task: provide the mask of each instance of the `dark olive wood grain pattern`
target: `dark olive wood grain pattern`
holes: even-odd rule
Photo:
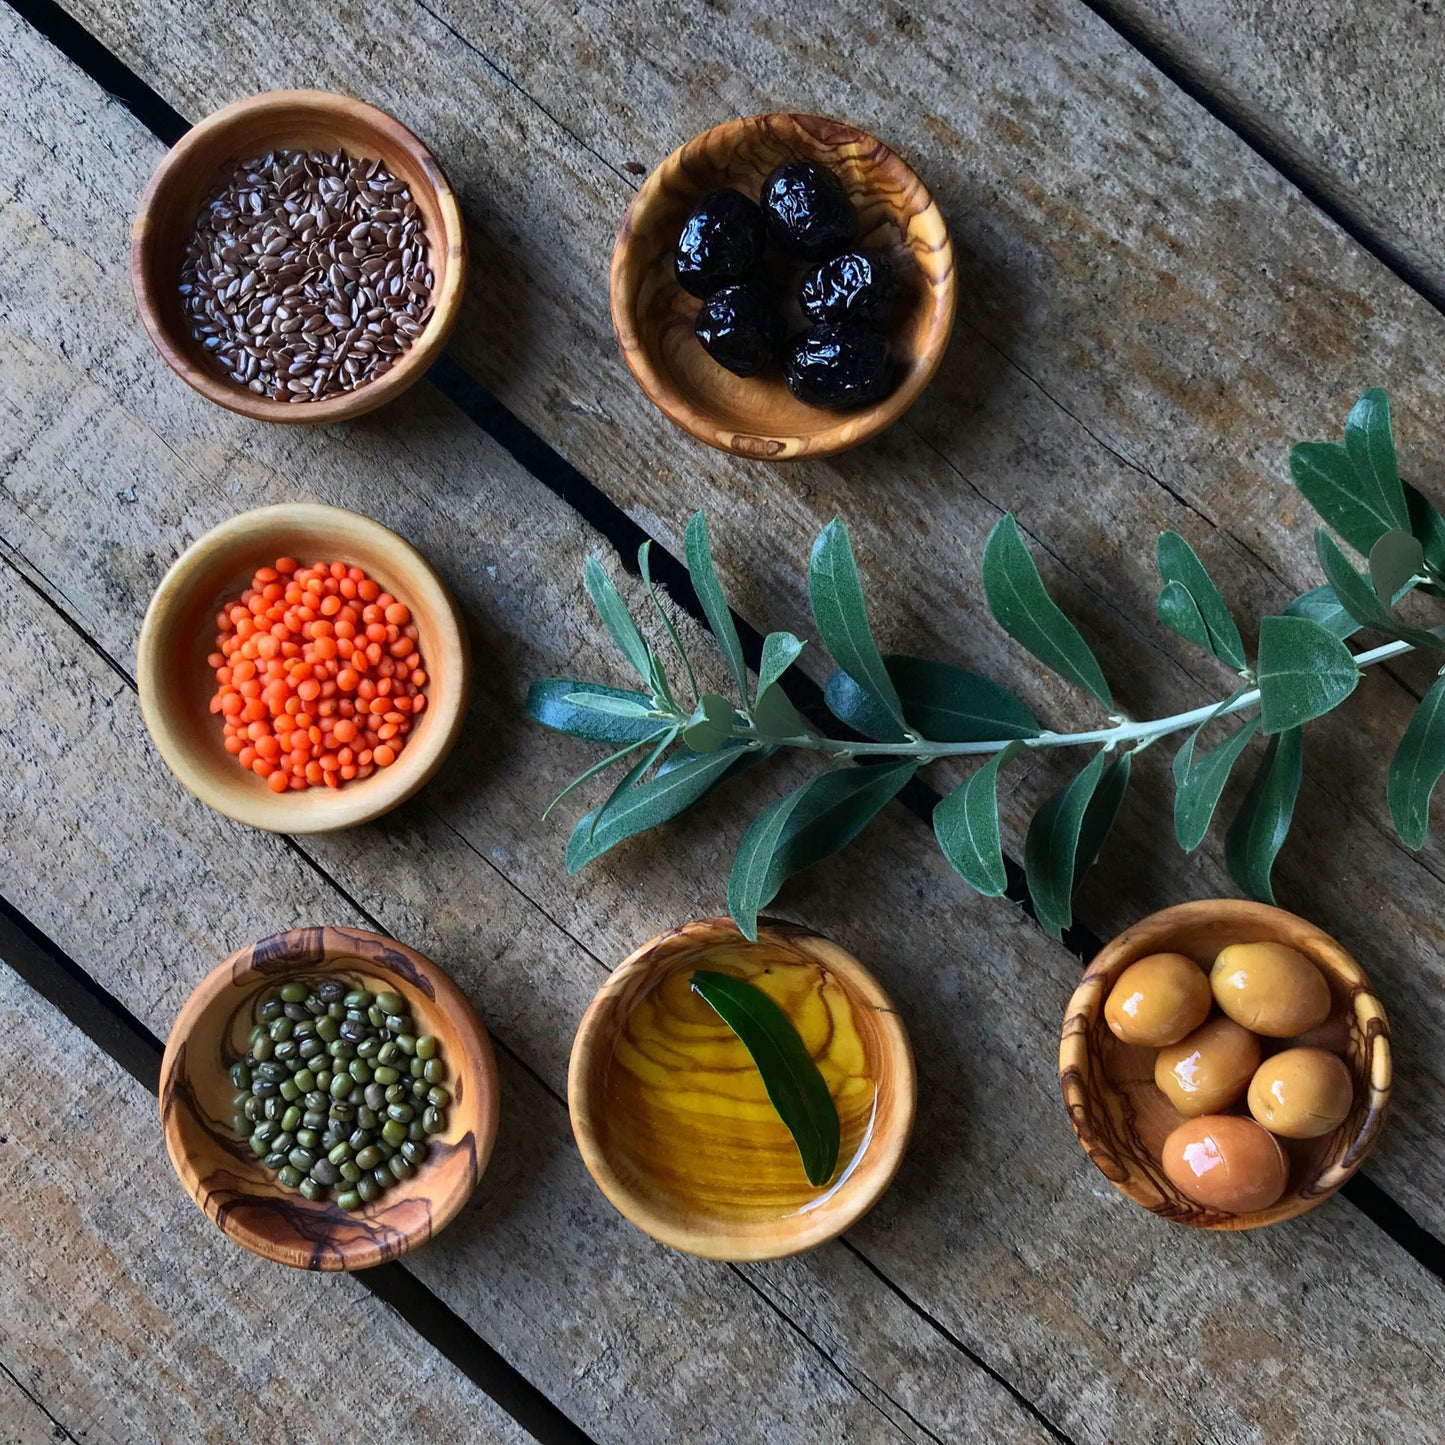
[[[1383,1125],[1392,1082],[1389,1030],[1383,1008],[1357,962],[1318,927],[1280,909],[1236,900],[1200,900],[1153,914],[1107,944],[1087,969],[1067,1008],[1059,1051],[1060,1080],[1074,1130],[1092,1161],[1123,1194],[1170,1221],[1215,1229],[1248,1230],[1299,1216],[1333,1194],[1365,1160]],[[1356,1095],[1349,1115],[1333,1133],[1312,1140],[1280,1139],[1291,1164],[1285,1196],[1267,1210],[1240,1215],[1204,1208],[1182,1194],[1167,1178],[1160,1163],[1161,1145],[1183,1119],[1153,1082],[1155,1049],[1121,1043],[1104,1022],[1103,1003],[1123,970],[1139,959],[1160,952],[1180,952],[1207,969],[1225,945],[1259,941],[1283,943],[1312,959],[1329,984],[1333,1000],[1331,1016],[1320,1027],[1294,1039],[1259,1039],[1266,1055],[1303,1043],[1340,1053],[1351,1071]]]
[[[393,940],[357,929],[321,927],[292,930],[241,948],[210,972],[180,1011],[166,1048],[161,1073],[160,1108],[168,1152],[180,1178],[203,1211],[235,1242],[280,1263],[313,1270],[356,1270],[394,1259],[427,1240],[447,1224],[470,1197],[490,1157],[499,1118],[499,1087],[490,1041],[466,997],[430,959]],[[359,987],[388,988],[404,996],[419,1027],[437,1037],[453,1098],[445,1132],[431,1138],[429,1155],[412,1177],[383,1192],[375,1202],[349,1214],[329,1200],[313,1202],[280,1184],[232,1131],[229,1068],[242,1054],[262,995],[293,977],[312,979],[336,975]]]
[[[956,280],[951,242],[942,215],[922,181],[901,158],[880,141],[845,123],[816,116],[783,113],[749,117],[717,125],[674,152],[652,172],[629,207],[619,229],[611,266],[610,300],[613,322],[625,361],[646,393],[670,419],[703,442],[738,455],[778,461],[833,454],[860,444],[886,428],[910,407],[934,374],[949,339],[955,308]],[[711,360],[692,332],[699,304],[674,278],[673,255],[685,219],[704,194],[730,186],[756,200],[771,169],[789,159],[810,159],[828,167],[841,178],[859,218],[859,244],[890,251],[904,283],[906,296],[888,333],[900,371],[896,389],[879,403],[849,412],[821,410],[795,400],[779,373],[740,378]]]
[[[323,91],[291,90],[262,93],[233,102],[196,125],[165,156],[140,199],[131,236],[131,278],[138,311],[159,353],[179,376],[208,399],[255,420],[311,425],[348,420],[379,407],[412,385],[441,353],[456,318],[465,283],[467,244],[458,202],[439,164],[418,138],[383,110],[346,96]],[[351,156],[382,160],[394,176],[404,181],[424,218],[435,309],[419,337],[384,375],[348,393],[317,401],[290,403],[273,400],[232,382],[206,361],[182,317],[178,287],[183,254],[201,204],[222,169],[240,160],[281,147],[331,152],[341,148]]]
[[[626,1218],[664,1243],[708,1258],[742,1261],[780,1258],[817,1247],[848,1229],[878,1201],[898,1170],[912,1130],[917,1091],[914,1061],[906,1030],[883,988],[854,956],[805,927],[778,919],[760,919],[757,945],[749,945],[730,918],[714,917],[689,922],[645,943],[620,964],[594,998],[577,1031],[568,1072],[568,1100],[574,1133],[584,1161],[605,1195]],[[856,1161],[849,1169],[845,1146],[842,1177],[808,1204],[777,1213],[764,1208],[744,1215],[719,1209],[710,1198],[685,1193],[685,1177],[665,1196],[649,1191],[636,1162],[642,1156],[653,1178],[671,1173],[663,1141],[645,1135],[645,1120],[616,1117],[619,1094],[607,1084],[613,1049],[640,1000],[673,971],[706,965],[710,949],[761,950],[773,965],[801,965],[818,971],[817,989],[841,989],[874,1091],[870,1120],[862,1121]],[[756,1196],[765,1197],[776,1161],[733,1148],[726,1169],[741,1179],[756,1174]],[[614,1141],[625,1133],[631,1158],[624,1164]],[[708,1138],[697,1147],[721,1150],[724,1141]],[[695,1032],[696,1022],[679,1025],[684,1034]],[[698,1074],[681,1086],[699,1089]],[[677,1069],[697,1067],[679,1057]],[[780,1161],[791,1171],[795,1156]]]

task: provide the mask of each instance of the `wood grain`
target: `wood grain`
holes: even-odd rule
[[[597,540],[424,387],[389,413],[383,438],[363,427],[338,443],[273,431],[260,440],[148,372],[106,249],[140,145],[129,122],[48,70],[43,105],[70,108],[56,144],[88,183],[43,186],[26,164],[23,209],[8,208],[13,263],[35,278],[25,316],[8,318],[6,387],[24,403],[5,446],[24,446],[1,525],[48,596],[115,656],[125,657],[146,597],[183,532],[282,488],[350,500],[396,525],[436,558],[492,663],[462,743],[432,789],[379,826],[319,841],[299,858],[272,840],[241,834],[168,791],[121,683],[100,658],[75,657],[76,636],[37,600],[27,604],[23,646],[45,698],[46,730],[5,728],[7,778],[47,776],[82,830],[62,853],[9,818],[19,902],[74,955],[164,1023],[201,958],[288,918],[346,917],[356,904],[451,967],[537,1078],[504,1061],[509,1114],[472,1232],[461,1221],[411,1265],[602,1439],[654,1439],[668,1420],[695,1420],[698,1390],[729,1441],[757,1426],[760,1398],[804,1436],[865,1438],[916,1418],[940,1436],[1033,1437],[1040,1428],[873,1274],[880,1270],[1081,1440],[1108,1439],[1125,1421],[1234,1441],[1352,1426],[1409,1431],[1439,1407],[1433,1321],[1439,1288],[1358,1215],[1336,1204],[1242,1253],[1229,1241],[1160,1250],[1153,1222],[1089,1189],[1090,1169],[1065,1127],[1052,1067],[1058,1018],[1078,968],[1007,908],[961,895],[917,822],[892,810],[863,845],[793,890],[789,906],[872,961],[913,1032],[920,1067],[920,1140],[894,1189],[844,1246],[729,1276],[659,1252],[607,1211],[539,1101],[561,1087],[567,1039],[591,992],[649,922],[675,922],[717,889],[730,844],[758,799],[721,792],[712,823],[687,821],[566,883],[559,868],[560,837],[530,823],[585,751],[524,727],[517,708],[528,676],[596,668],[601,638],[576,603],[581,559]],[[83,276],[96,301],[89,332],[66,331],[53,299]],[[1389,1353],[1358,1302],[1384,1292],[1409,1349]],[[142,907],[108,861],[140,850],[155,862]],[[69,501],[98,489],[84,451],[104,438],[111,468],[96,508]],[[146,957],[116,959],[109,940],[127,927],[147,938]],[[764,1291],[815,1347],[761,1305]],[[309,855],[356,900],[337,900]],[[113,500],[109,488],[133,479],[136,502]],[[1220,1289],[1230,1270],[1249,1280],[1247,1293]],[[1176,1323],[1161,1337],[1149,1325],[1162,1307]],[[705,1363],[725,1354],[734,1363],[724,1380]],[[1281,1342],[1310,1338],[1304,1360]]]
[[[638,383],[668,418],[703,442],[736,455],[774,461],[828,456],[866,442],[890,425],[910,407],[937,371],[950,335],[957,296],[953,254],[945,222],[925,185],[895,151],[863,130],[824,117],[772,112],[713,125],[663,160],[648,178],[622,218],[612,256],[609,287],[611,315],[622,354]],[[878,403],[844,414],[805,405],[794,397],[780,375],[737,377],[710,359],[693,334],[699,303],[677,284],[673,264],[679,235],[688,215],[709,191],[734,188],[755,201],[773,168],[791,160],[815,161],[840,178],[858,218],[859,244],[888,252],[903,286],[899,316],[887,329],[897,369],[895,389]]]
[[[0,1274],[8,1306],[0,1319],[0,1359],[55,1423],[38,1432],[15,1405],[15,1443],[48,1439],[54,1427],[86,1441],[177,1439],[260,1442],[332,1437],[338,1415],[368,1418],[397,1440],[421,1441],[463,1418],[485,1441],[518,1445],[533,1438],[382,1303],[349,1278],[309,1279],[276,1269],[230,1245],[193,1208],[158,1155],[154,1098],[5,967],[0,967],[0,1025],[14,1056],[26,1059],[23,1091],[15,1069],[0,1070],[0,1100],[5,1112],[6,1199],[0,1211]],[[386,1391],[375,1390],[378,1373],[390,1381]],[[0,1374],[0,1400],[12,1389]]]

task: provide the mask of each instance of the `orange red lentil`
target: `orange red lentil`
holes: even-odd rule
[[[357,567],[338,562],[305,565],[286,557],[256,571],[251,586],[217,613],[217,649],[208,656],[218,684],[209,709],[224,718],[225,748],[278,794],[311,786],[337,787],[392,764],[403,748],[415,720],[425,710],[427,675],[409,610]]]

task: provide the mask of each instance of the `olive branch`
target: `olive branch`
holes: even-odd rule
[[[546,727],[615,748],[559,794],[631,759],[606,798],[575,825],[565,851],[570,874],[622,842],[694,806],[723,779],[788,748],[819,754],[826,767],[766,808],[742,834],[727,886],[728,909],[744,935],[755,939],[758,911],[773,900],[787,877],[846,846],[921,769],[939,759],[982,754],[990,759],[936,804],[932,822],[941,851],[963,879],[984,895],[1001,896],[1007,883],[997,807],[1000,774],[1022,752],[1041,748],[1093,747],[1088,764],[1038,809],[1027,828],[1022,857],[1032,911],[1054,938],[1070,926],[1076,884],[1100,852],[1126,794],[1133,755],[1167,735],[1189,733],[1174,759],[1176,839],[1187,852],[1203,843],[1232,770],[1258,734],[1264,743],[1251,783],[1225,834],[1226,866],[1243,891],[1272,903],[1271,871],[1288,833],[1301,780],[1304,725],[1342,704],[1366,668],[1410,651],[1445,652],[1445,634],[1401,621],[1397,604],[1414,589],[1445,597],[1445,518],[1399,475],[1386,393],[1372,388],[1350,410],[1343,442],[1300,442],[1289,453],[1293,481],[1326,524],[1314,534],[1325,582],[1260,621],[1253,665],[1231,611],[1189,542],[1173,531],[1158,537],[1159,621],[1230,668],[1238,682],[1227,696],[1172,716],[1136,722],[1119,709],[1092,649],[1048,593],[1012,515],[1004,515],[987,540],[981,566],[985,600],[997,623],[1039,661],[1091,697],[1106,712],[1107,726],[1068,732],[1043,728],[1020,700],[991,679],[952,664],[878,652],[846,526],[835,519],[816,538],[809,561],[809,596],[818,632],[838,666],[824,689],[827,706],[852,736],[828,736],[807,724],[780,686],[805,644],[787,631],[765,637],[755,686],[715,568],[705,516],[694,514],[686,530],[686,564],[694,589],[737,690],[733,699],[703,690],[650,575],[650,541],[638,551],[642,580],[688,683],[685,700],[597,559],[586,561],[585,586],[612,638],[642,680],[643,692],[566,679],[540,679],[529,689],[527,712]],[[1437,679],[1405,730],[1389,768],[1387,800],[1399,836],[1413,850],[1425,844],[1431,793],[1445,769],[1445,683]],[[1353,654],[1345,641],[1364,628],[1389,640]],[[1200,744],[1205,730],[1228,718],[1235,726],[1205,751]],[[1341,541],[1367,561],[1363,574],[1347,556]]]

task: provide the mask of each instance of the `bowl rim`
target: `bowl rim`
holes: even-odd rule
[[[678,1224],[652,1207],[646,1195],[628,1185],[614,1168],[604,1146],[598,1123],[604,1108],[589,1084],[601,1052],[612,1042],[616,1020],[612,1000],[638,978],[670,965],[669,947],[684,937],[695,943],[697,929],[710,929],[716,937],[745,941],[731,917],[711,916],[689,921],[648,940],[619,963],[588,1004],[575,1036],[569,1060],[567,1098],[573,1131],[583,1162],[607,1200],[631,1224],[665,1245],[702,1258],[740,1263],[790,1257],[835,1239],[870,1211],[890,1186],[903,1160],[917,1113],[917,1072],[911,1044],[899,1013],[877,979],[852,953],[806,926],[766,915],[758,919],[759,940],[771,935],[795,945],[803,944],[824,966],[835,972],[854,996],[878,1012],[885,1051],[884,1068],[892,1073],[895,1104],[891,1117],[879,1121],[861,1157],[872,1164],[855,1172],[856,1187],[838,1190],[827,1207],[769,1222],[772,1238],[752,1239]]]
[[[828,457],[864,444],[899,420],[931,382],[947,348],[955,318],[957,299],[957,271],[951,236],[932,192],[902,156],[876,137],[849,122],[805,112],[780,111],[733,118],[708,128],[670,153],[648,174],[629,204],[616,233],[609,274],[609,303],[614,331],[625,362],[640,387],[662,414],[696,439],[736,456],[777,462]],[[740,127],[782,120],[801,128],[824,127],[846,134],[849,143],[869,146],[897,162],[916,185],[926,213],[936,214],[943,235],[939,252],[946,262],[944,280],[928,288],[931,319],[924,347],[904,383],[882,400],[856,411],[837,413],[837,423],[812,438],[748,435],[746,446],[734,429],[719,425],[678,390],[638,341],[634,320],[640,276],[629,278],[627,264],[635,234],[650,211],[659,204],[664,183],[685,168],[686,153]]]
[[[226,1236],[257,1255],[291,1267],[324,1271],[355,1271],[393,1260],[432,1238],[456,1216],[475,1191],[493,1151],[500,1118],[500,1087],[494,1051],[488,1034],[469,999],[448,973],[424,954],[382,933],[339,925],[323,925],[286,930],[243,946],[213,967],[187,997],[168,1034],[160,1070],[158,1102],[167,1155],[191,1199]],[[215,1000],[252,977],[257,987],[300,971],[322,968],[335,956],[355,958],[379,972],[398,976],[384,955],[399,955],[432,990],[432,1005],[455,1026],[479,1094],[479,1125],[473,1136],[475,1147],[469,1181],[437,1199],[423,1221],[403,1233],[392,1230],[385,1237],[351,1245],[305,1248],[281,1246],[248,1228],[231,1210],[205,1190],[188,1153],[179,1152],[176,1130],[167,1126],[181,1059],[198,1019]],[[296,1206],[314,1214],[335,1214],[335,1204],[314,1205],[298,1195]],[[416,987],[415,983],[399,977],[403,987]],[[414,1178],[425,1177],[425,1164]]]
[[[1392,1061],[1388,1020],[1381,1002],[1363,968],[1343,946],[1312,921],[1273,905],[1231,897],[1179,903],[1144,917],[1106,943],[1093,958],[1074,989],[1064,1015],[1058,1054],[1059,1082],[1074,1131],[1089,1158],[1114,1187],[1138,1205],[1174,1223],[1212,1229],[1237,1231],[1263,1227],[1305,1214],[1335,1193],[1358,1169],[1372,1149],[1386,1119],[1392,1086]],[[1089,1081],[1096,1076],[1090,1042],[1091,1029],[1104,1003],[1106,981],[1129,960],[1166,950],[1179,928],[1208,914],[1244,926],[1256,924],[1268,935],[1285,925],[1313,963],[1350,985],[1354,1023],[1366,1041],[1366,1100],[1360,1126],[1336,1160],[1326,1163],[1316,1178],[1266,1210],[1234,1215],[1200,1206],[1198,1214],[1181,1216],[1130,1168],[1122,1177],[1105,1165],[1115,1157],[1109,1143],[1090,1128]]]
[[[468,267],[468,241],[458,199],[435,155],[410,129],[376,105],[342,93],[313,89],[285,89],[255,93],[225,105],[190,128],[161,158],[140,196],[131,229],[129,260],[131,285],[137,312],[156,350],[179,377],[205,398],[248,419],[300,425],[315,425],[352,419],[382,406],[415,383],[441,354],[457,321]],[[197,364],[163,320],[161,308],[150,282],[154,214],[162,197],[193,154],[245,122],[298,106],[324,118],[345,108],[379,133],[392,151],[405,154],[427,178],[443,222],[443,235],[428,242],[450,256],[440,291],[433,295],[433,314],[415,342],[386,375],[351,392],[314,402],[282,403],[254,393]]]
[[[173,561],[152,596],[142,622],[136,649],[136,682],[144,724],[169,771],[197,800],[238,822],[270,832],[296,834],[332,832],[370,822],[409,799],[433,777],[462,732],[470,693],[471,660],[464,622],[457,604],[433,567],[411,543],[385,525],[357,512],[320,503],[276,503],[236,514],[203,533]],[[438,715],[429,737],[407,748],[418,747],[423,765],[398,774],[387,768],[337,791],[328,816],[317,823],[298,816],[292,794],[214,792],[190,761],[192,751],[166,707],[161,680],[167,673],[166,640],[170,628],[192,594],[196,575],[240,543],[254,544],[255,533],[273,522],[278,530],[306,526],[366,539],[377,551],[405,558],[420,580],[420,590],[407,604],[433,622],[441,649],[458,682],[445,703],[428,693],[428,713]]]

